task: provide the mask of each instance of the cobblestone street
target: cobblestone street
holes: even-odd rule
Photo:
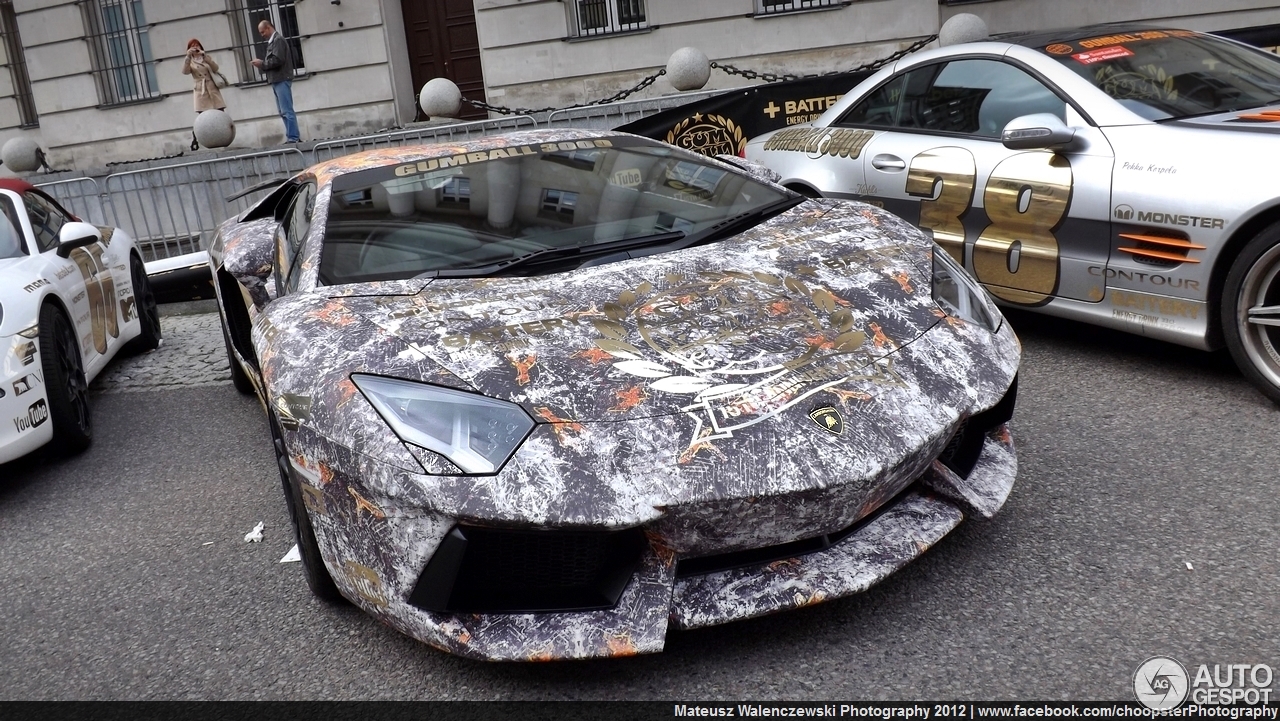
[[[223,385],[231,382],[225,349],[219,328],[219,315],[215,312],[192,315],[167,315],[162,317],[163,344],[156,350],[137,356],[119,356],[109,364],[93,383],[91,389],[97,393],[114,393],[148,391],[180,387]]]

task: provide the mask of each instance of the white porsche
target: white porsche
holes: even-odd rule
[[[1270,178],[1280,154],[1280,57],[1236,42],[1197,32],[1132,25],[1114,25],[956,45],[914,54],[884,68],[849,92],[818,120],[751,139],[745,155],[779,173],[784,186],[809,194],[859,199],[886,208],[922,228],[976,276],[999,302],[1208,350],[1226,346],[1245,376],[1266,395],[1280,403],[1280,188]]]
[[[85,449],[93,438],[87,385],[122,348],[141,351],[157,348],[161,340],[159,315],[135,241],[125,230],[82,223],[43,192],[22,180],[0,179],[0,354],[0,464],[17,458],[53,441],[55,452],[72,453]]]

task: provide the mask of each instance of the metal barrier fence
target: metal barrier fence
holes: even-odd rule
[[[356,152],[382,147],[396,147],[414,143],[428,143],[471,138],[497,132],[507,132],[537,127],[537,121],[529,115],[516,115],[485,120],[424,127],[322,142],[315,145],[312,150],[313,162],[320,162]]]
[[[102,193],[95,178],[84,177],[43,183],[34,184],[59,201],[63,207],[84,221],[100,225],[109,225],[113,222],[106,206],[107,198]]]
[[[37,185],[87,221],[126,228],[135,236],[146,261],[181,255],[206,249],[218,224],[246,209],[259,199],[269,188],[227,202],[225,197],[269,180],[288,178],[308,165],[307,157],[294,147],[224,158],[219,158],[116,173],[106,177],[101,187],[92,177],[59,181]]]
[[[424,127],[321,142],[312,147],[309,157],[294,147],[114,173],[100,183],[90,176],[35,184],[87,222],[126,228],[134,235],[147,261],[205,250],[219,223],[247,209],[270,189],[264,189],[229,202],[224,197],[265,181],[286,178],[314,163],[373,148],[464,139],[495,133],[542,127],[572,127],[606,130],[686,103],[729,91],[718,89],[554,111],[541,120],[523,115]]]

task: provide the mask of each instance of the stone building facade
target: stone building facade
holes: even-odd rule
[[[284,140],[271,89],[248,62],[261,52],[262,41],[253,30],[258,18],[269,17],[291,40],[300,70],[292,90],[304,140],[372,132],[422,119],[416,105],[416,90],[432,76],[456,81],[467,97],[505,107],[546,108],[596,100],[631,87],[663,66],[676,48],[695,46],[715,61],[759,72],[806,74],[850,69],[936,33],[946,20],[960,11],[981,16],[994,34],[1136,20],[1207,31],[1280,26],[1280,2],[1273,0],[761,0],[0,0],[0,144],[20,134],[38,142],[55,168],[80,169],[189,152],[193,114],[190,78],[179,71],[188,38],[199,38],[232,85],[222,90],[238,132],[232,148],[266,148]],[[714,71],[707,88],[728,88],[752,81]],[[675,93],[663,78],[636,97]]]
[[[1139,20],[1196,30],[1213,31],[1280,24],[1280,2],[1261,0],[695,0],[475,0],[489,102],[514,107],[561,105],[604,97],[631,86],[664,65],[673,51],[688,45],[702,50],[711,60],[759,72],[802,74],[851,69],[936,33],[947,19],[962,11],[984,18],[992,34],[1076,27],[1088,24]],[[733,87],[750,81],[714,71],[707,88]],[[662,94],[675,92],[662,78],[647,91]]]

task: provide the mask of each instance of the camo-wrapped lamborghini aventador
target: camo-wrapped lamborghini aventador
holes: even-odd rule
[[[223,225],[211,254],[237,387],[263,398],[309,584],[325,600],[348,600],[405,633],[452,653],[487,659],[575,658],[657,652],[669,627],[694,628],[798,607],[862,591],[928,549],[968,515],[991,516],[1011,491],[1017,465],[1007,425],[1013,410],[1020,347],[977,283],[918,231],[879,209],[848,201],[805,199],[729,165],[642,138],[582,131],[536,131],[442,145],[372,151],[318,165],[290,180],[248,213]]]

